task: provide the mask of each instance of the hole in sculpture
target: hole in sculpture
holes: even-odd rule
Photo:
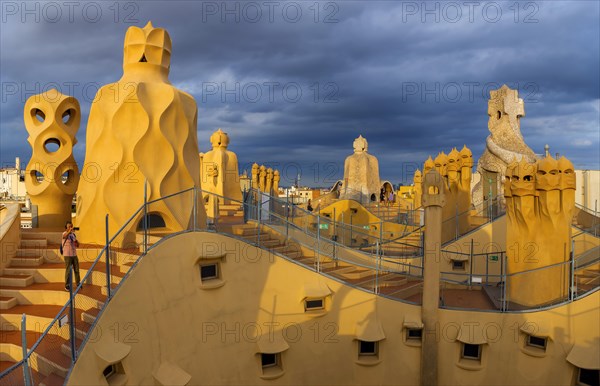
[[[31,179],[34,184],[35,185],[37,185],[44,180],[44,176],[40,171],[36,170],[31,170],[30,175]]]
[[[60,141],[56,138],[48,138],[44,143],[44,147],[47,152],[52,153],[58,151],[61,145]]]
[[[370,200],[373,202],[377,201],[376,200],[376,196],[377,195],[373,194],[370,196]]]
[[[67,109],[62,115],[62,117],[63,123],[68,124],[71,122],[75,115],[75,110],[73,109]]]
[[[61,182],[65,185],[69,184],[73,179],[73,170],[66,170],[61,176]]]
[[[147,223],[147,227],[148,229],[155,228],[159,228],[166,227],[166,224],[164,220],[160,214],[154,213],[148,213],[145,218]],[[138,225],[138,230],[143,230],[144,228],[144,216],[140,221]]]
[[[145,56],[145,54],[143,54],[142,57],[139,62],[147,62],[147,60]]]
[[[498,120],[501,119],[502,114],[501,111],[498,111],[497,114],[497,118]]]
[[[32,110],[32,116],[36,116],[34,117],[40,122],[44,122],[45,120],[45,115],[42,110],[36,108]]]

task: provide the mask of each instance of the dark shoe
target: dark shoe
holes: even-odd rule
[[[70,291],[70,287],[67,285],[65,285],[65,291],[69,292]]]

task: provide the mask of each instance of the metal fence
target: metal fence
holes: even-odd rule
[[[418,228],[394,238],[384,232],[382,223],[368,224],[379,227],[375,236],[372,229],[359,229],[355,226],[302,209],[284,199],[274,197],[254,189],[244,192],[241,202],[196,188],[191,188],[150,202],[144,198],[144,204],[133,213],[120,229],[114,231],[108,228],[108,215],[105,224],[106,244],[98,247],[98,255],[86,269],[80,285],[70,291],[68,300],[34,343],[27,334],[27,321],[24,315],[21,330],[22,359],[0,374],[0,385],[37,385],[48,382],[47,377],[53,377],[53,383],[66,382],[74,364],[91,337],[96,323],[110,301],[146,253],[168,237],[176,234],[204,230],[205,224],[200,224],[202,202],[212,204],[213,211],[207,215],[209,231],[217,231],[245,241],[335,280],[383,296],[389,296],[383,291],[382,280],[391,275],[399,275],[418,281],[423,277],[422,228]],[[472,248],[468,254],[462,253],[458,260],[468,260],[470,272],[442,272],[441,280],[444,285],[479,286],[487,288],[499,301],[498,311],[513,312],[544,308],[572,301],[599,289],[599,284],[593,280],[586,284],[580,278],[585,276],[586,270],[598,263],[600,258],[597,254],[576,256],[575,252],[568,261],[524,272],[508,273],[506,267],[506,256],[504,252],[474,254]],[[525,281],[534,280],[545,270],[554,270],[565,277],[565,293],[549,303],[520,305],[509,299],[510,285],[517,278]],[[346,281],[331,268],[341,263],[368,272],[368,281],[356,283]],[[155,216],[164,208],[189,220],[183,224]],[[348,236],[351,244],[354,234],[368,239],[367,248],[348,248]],[[244,216],[231,223],[231,217],[221,213],[225,207],[239,208]],[[488,267],[493,255],[501,265],[500,273],[492,273]],[[248,226],[249,234],[243,235],[233,232],[234,225]],[[500,212],[487,205],[488,221],[496,219]],[[276,251],[274,244],[277,234],[282,241],[282,249]],[[457,255],[456,251],[441,251],[448,256]],[[415,242],[406,242],[406,236],[414,235]],[[394,299],[410,302],[409,297],[399,298]],[[573,238],[574,245],[582,235]]]

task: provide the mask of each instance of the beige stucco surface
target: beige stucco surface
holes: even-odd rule
[[[77,195],[77,224],[81,229],[78,237],[82,242],[103,244],[105,240],[103,231],[105,216],[109,214],[109,229],[116,231],[129,219],[144,202],[144,190],[146,186],[148,200],[153,200],[191,188],[200,186],[199,154],[197,136],[197,104],[192,96],[172,86],[168,78],[170,68],[171,42],[168,32],[149,23],[143,28],[130,26],[125,37],[124,47],[123,76],[115,83],[103,86],[98,92],[90,111],[86,136],[86,151],[83,176]],[[154,203],[148,211],[162,218],[167,229],[174,231],[185,230],[192,221],[193,196],[188,196]],[[135,242],[134,234],[142,217],[142,212],[126,226],[123,243]],[[204,206],[198,198],[197,224],[205,224]]]
[[[164,362],[172,364],[191,375],[191,384],[419,384],[420,348],[405,342],[404,320],[419,320],[420,307],[380,297],[321,276],[298,265],[226,236],[210,233],[188,233],[167,240],[152,250],[135,269],[108,306],[97,325],[96,338],[87,344],[72,373],[69,384],[106,385],[96,350],[108,340],[120,342],[132,348],[122,362],[129,384],[154,384],[153,374]],[[575,344],[590,353],[597,344],[600,317],[600,292],[596,292],[576,302],[545,311],[517,314],[439,310],[439,325],[425,325],[425,334],[432,334],[439,351],[439,377],[441,384],[570,384],[576,368],[565,359]],[[456,341],[462,328],[472,332],[473,336],[485,337],[481,367],[466,370],[460,362],[460,342]],[[356,336],[364,333],[364,324],[373,326],[365,329],[386,336],[380,343],[378,360],[365,363],[358,359]],[[550,339],[545,355],[533,356],[524,351],[524,334],[519,330],[525,323],[548,332]],[[263,380],[258,350],[281,349],[282,371],[275,379]],[[326,313],[306,314],[302,302],[308,288],[325,287],[332,293],[326,299]],[[207,260],[220,261],[222,285],[211,289],[201,283],[197,264]]]
[[[9,266],[12,259],[16,254],[20,244],[21,235],[20,232],[20,205],[17,203],[13,203],[5,206],[0,210],[0,274],[2,273],[3,269]]]

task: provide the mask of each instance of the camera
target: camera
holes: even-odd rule
[[[81,229],[78,227],[73,227],[73,231],[78,231]]]

